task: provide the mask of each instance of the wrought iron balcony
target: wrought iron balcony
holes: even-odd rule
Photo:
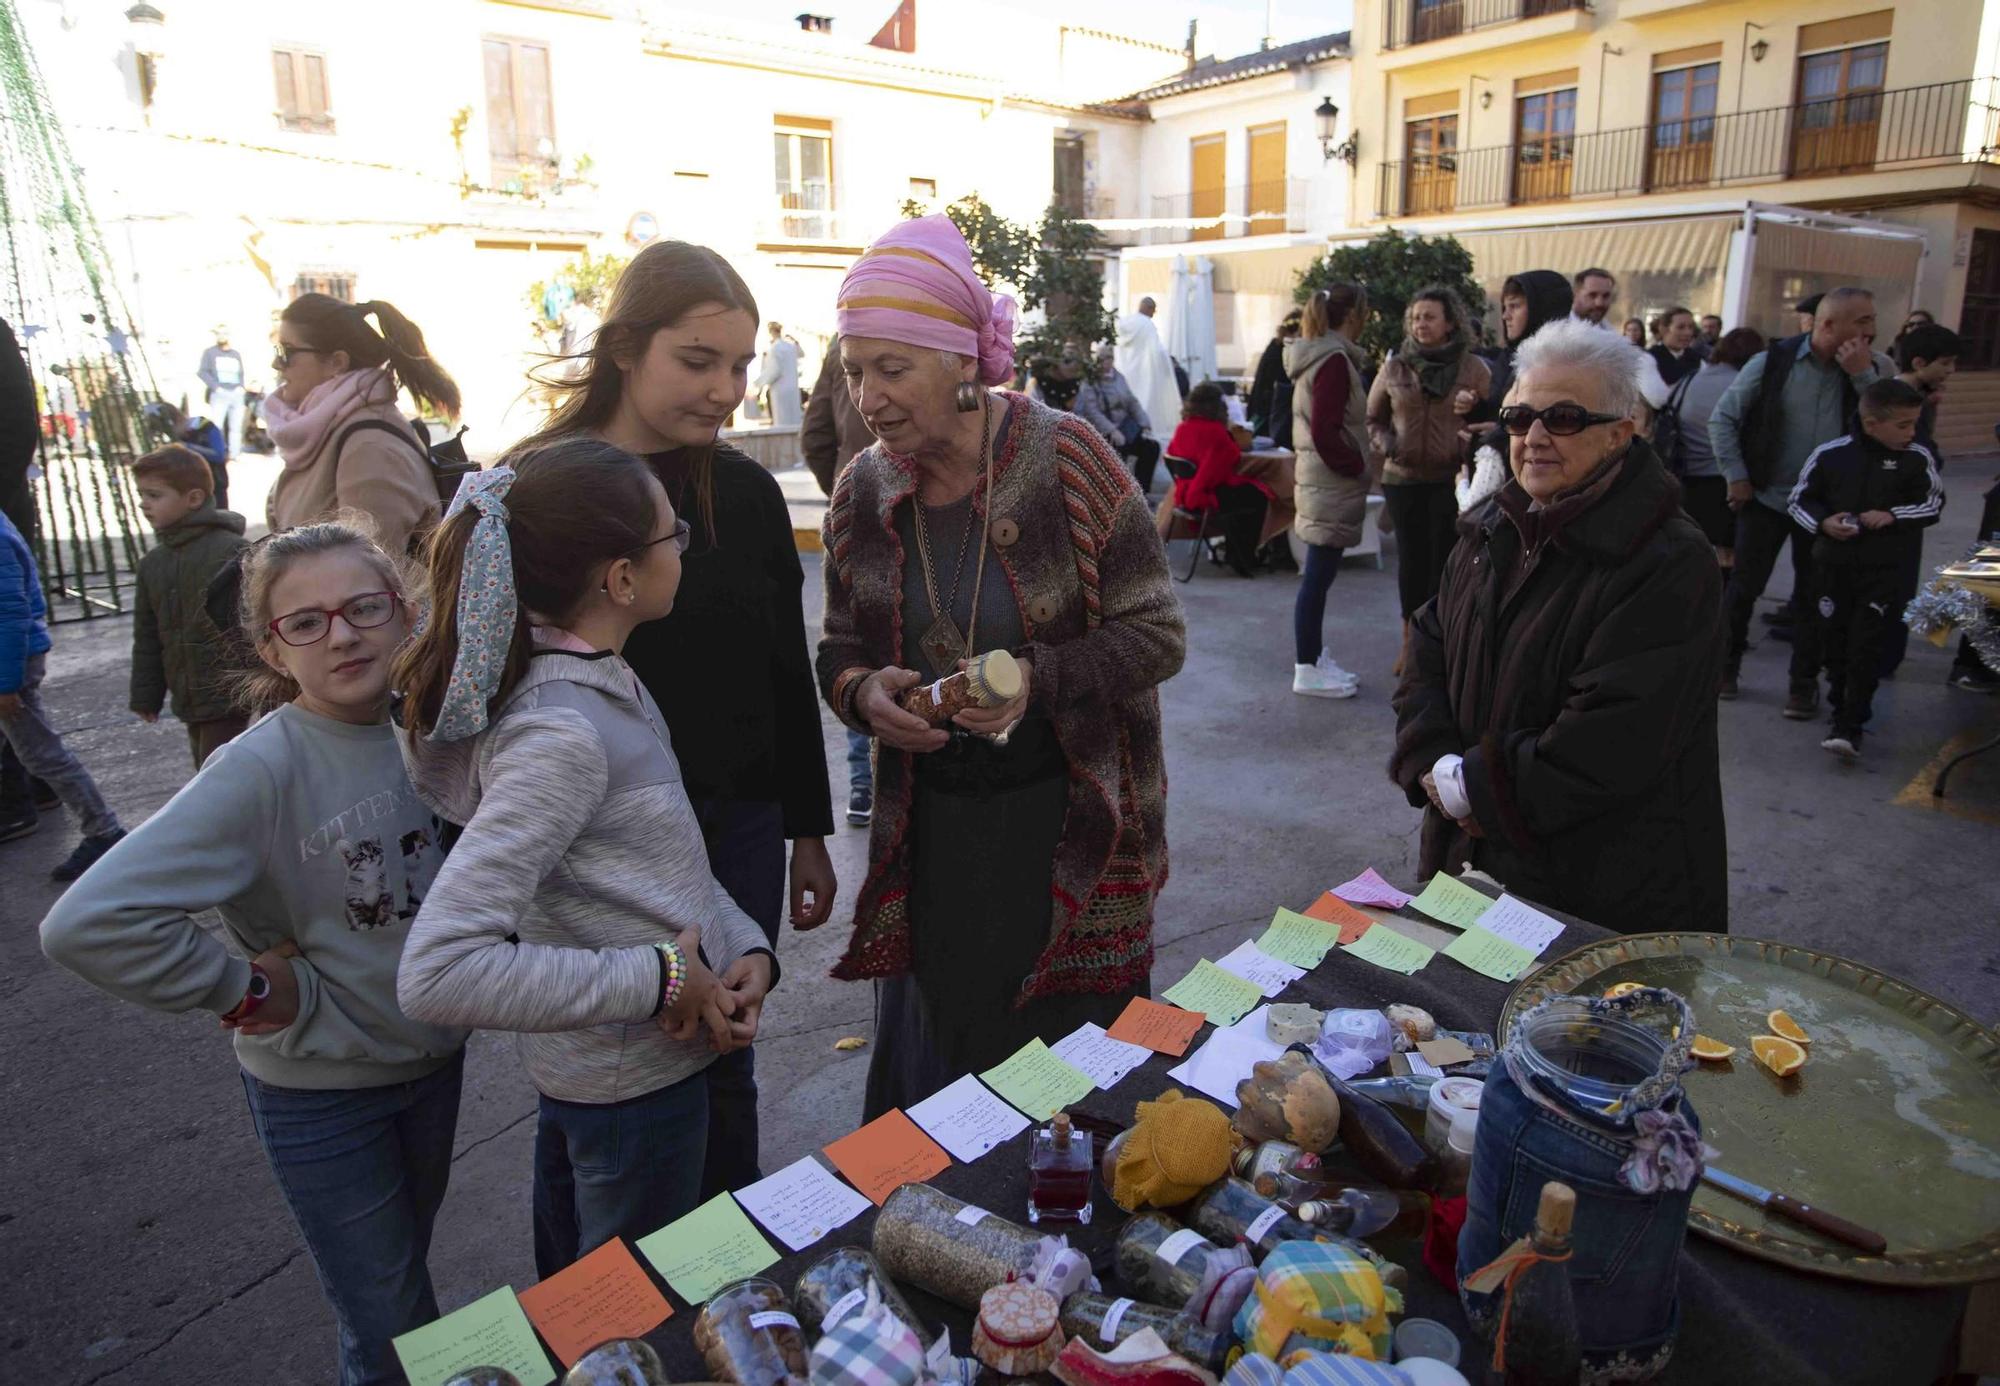
[[[1966,80],[1584,134],[1554,136],[1544,141],[1438,152],[1379,166],[1377,216],[1416,216],[1508,206],[1843,175],[1944,164],[2000,161],[2000,107],[1972,101],[1973,80]]]
[[[1588,7],[1588,0],[1390,0],[1385,9],[1384,49],[1395,49],[1443,39],[1504,24]]]
[[[1151,215],[1155,221],[1165,223],[1144,233],[1148,244],[1161,244],[1309,230],[1314,181],[1300,178],[1263,181],[1180,194],[1154,196]]]

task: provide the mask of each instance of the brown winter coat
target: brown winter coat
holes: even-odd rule
[[[1152,907],[1167,876],[1164,763],[1158,685],[1181,669],[1186,629],[1150,511],[1127,469],[1095,430],[1080,419],[1007,391],[1003,397],[1015,415],[993,462],[994,553],[1017,602],[1025,642],[1013,652],[1032,660],[1032,697],[1049,714],[1069,767],[1069,794],[1063,833],[1053,864],[1053,936],[1020,999],[1061,993],[1108,993],[1146,985],[1152,957]],[[894,510],[917,492],[917,465],[875,445],[839,473],[824,522],[825,613],[816,666],[822,691],[836,711],[846,709],[853,684],[880,667],[908,665],[901,619],[905,554],[893,524]],[[868,872],[857,894],[853,935],[833,975],[850,980],[900,975],[911,966],[910,923],[912,754],[879,745]],[[1000,542],[1007,521],[1018,538]]]
[[[1360,349],[1335,331],[1319,337],[1296,339],[1285,348],[1285,366],[1293,381],[1296,517],[1293,528],[1303,543],[1345,549],[1359,545],[1372,480],[1366,460],[1370,455],[1361,372],[1367,361]],[[1340,428],[1364,465],[1360,475],[1345,476],[1328,465],[1313,442],[1314,378],[1321,370],[1343,370],[1349,376]]]
[[[1367,400],[1367,419],[1372,445],[1383,460],[1382,481],[1386,484],[1438,483],[1452,481],[1464,454],[1458,434],[1466,419],[1453,411],[1453,399],[1460,390],[1472,390],[1476,403],[1485,399],[1491,385],[1491,373],[1485,362],[1467,350],[1461,361],[1455,382],[1441,398],[1425,396],[1415,369],[1393,354],[1379,372]]]
[[[1727,930],[1726,840],[1719,777],[1716,693],[1723,651],[1720,572],[1705,536],[1679,509],[1679,487],[1642,440],[1585,485],[1536,513],[1516,481],[1464,516],[1437,597],[1412,620],[1405,677],[1394,699],[1399,724],[1390,773],[1415,806],[1424,806],[1421,875],[1472,862],[1514,891],[1620,932]],[[1446,753],[1461,753],[1467,794],[1482,837],[1472,838],[1430,806],[1420,778]]]

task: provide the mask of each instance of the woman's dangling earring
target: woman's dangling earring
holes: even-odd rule
[[[969,381],[962,381],[957,385],[955,393],[955,405],[958,412],[968,413],[980,410],[982,392],[977,383]]]

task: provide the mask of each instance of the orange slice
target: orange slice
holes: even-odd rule
[[[1645,984],[1634,981],[1626,981],[1615,984],[1604,992],[1604,999],[1613,999],[1644,988]]]
[[[1786,1077],[1796,1073],[1807,1061],[1807,1052],[1802,1046],[1789,1039],[1771,1035],[1758,1035],[1751,1040],[1751,1048],[1756,1058],[1777,1076]]]
[[[1812,1041],[1807,1032],[1792,1019],[1786,1011],[1779,1009],[1768,1013],[1767,1024],[1772,1033],[1800,1045],[1810,1045]]]
[[[1721,1061],[1729,1059],[1736,1051],[1735,1047],[1704,1035],[1697,1034],[1691,1046],[1691,1052],[1698,1059],[1710,1061]]]

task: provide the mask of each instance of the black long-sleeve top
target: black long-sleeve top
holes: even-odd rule
[[[713,452],[713,530],[695,494],[684,452],[651,454],[647,459],[692,533],[673,610],[664,618],[640,626],[627,641],[624,656],[662,709],[690,797],[780,804],[787,838],[827,836],[834,828],[818,701],[803,617],[803,575],[783,494],[774,477],[752,459],[724,444]]]

